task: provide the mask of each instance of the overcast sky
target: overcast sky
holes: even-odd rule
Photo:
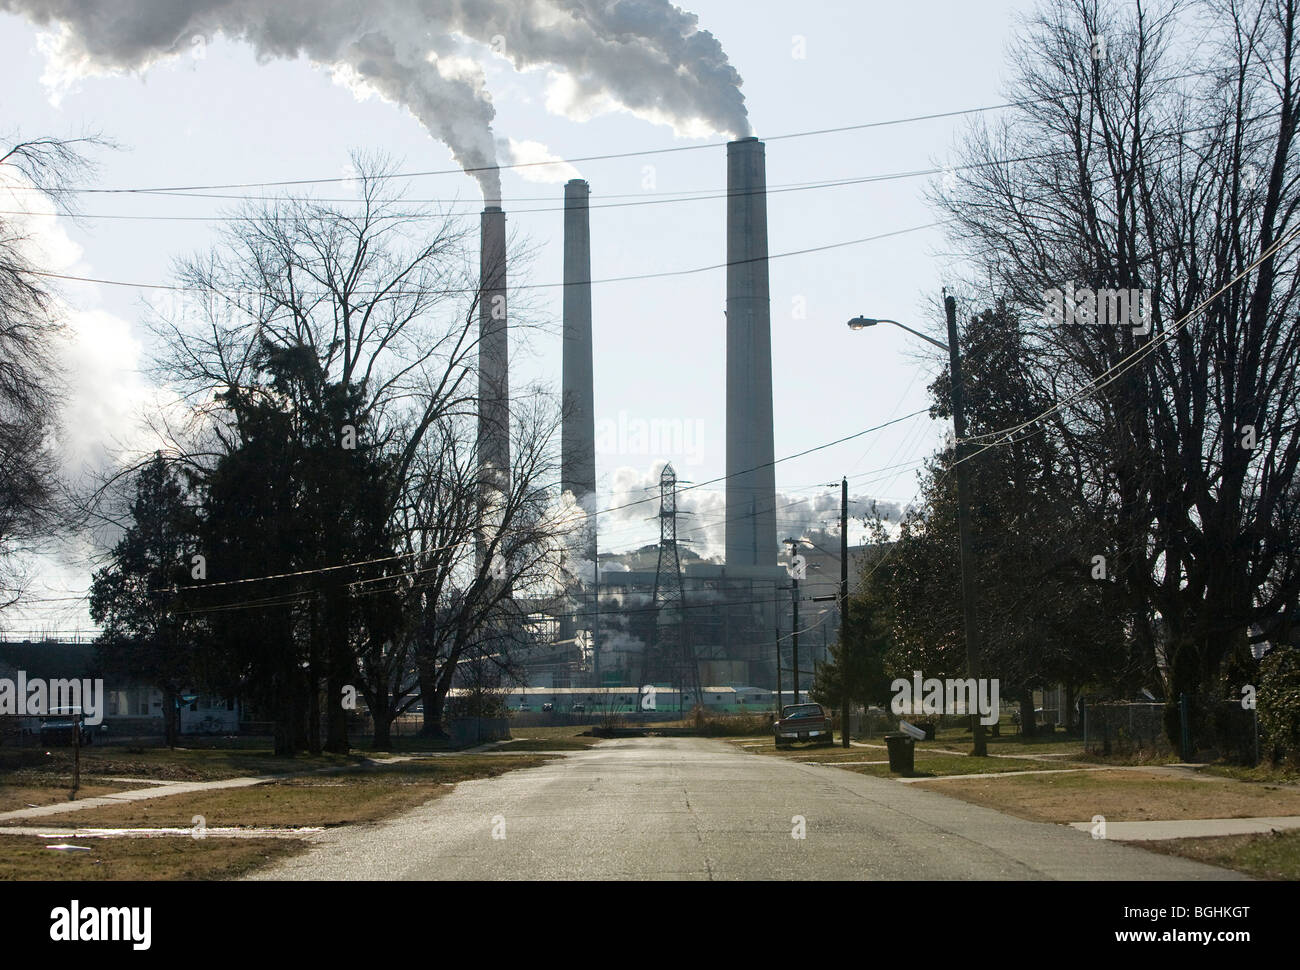
[[[464,42],[457,53],[480,64],[497,113],[493,125],[500,158],[575,157],[708,144],[697,150],[501,173],[509,228],[537,251],[526,284],[561,280],[562,182],[576,173],[591,182],[598,473],[601,508],[640,496],[664,459],[673,461],[681,478],[702,482],[724,473],[724,269],[610,284],[600,279],[716,266],[724,261],[725,134],[683,129],[621,109],[613,98],[575,100],[576,84],[563,71],[541,67],[520,73],[487,45]],[[97,153],[96,188],[120,188],[327,178],[345,174],[351,148],[383,150],[409,171],[456,169],[451,153],[403,106],[358,91],[343,72],[305,60],[260,60],[248,45],[217,38],[139,73],[85,77],[84,66],[56,57],[57,37],[17,16],[0,13],[0,131],[8,138],[98,130],[122,149]],[[737,69],[754,134],[767,140],[768,188],[942,167],[966,121],[948,118],[787,139],[782,135],[967,109],[1000,103],[1014,13],[1031,5],[1010,0],[882,2],[692,0],[688,5]],[[852,334],[844,321],[857,314],[896,318],[922,329],[933,328],[934,298],[958,268],[946,257],[943,231],[930,228],[876,241],[771,260],[776,455],[790,455],[926,407],[926,387],[942,363],[928,348],[895,327]],[[76,463],[109,461],[118,443],[132,440],[135,413],[158,396],[138,370],[148,355],[140,301],[157,297],[135,287],[65,283],[73,335],[69,444]],[[229,201],[144,194],[90,194],[82,198],[83,221],[37,215],[47,265],[65,273],[137,283],[170,283],[173,258],[209,247],[217,222],[107,217],[216,216]],[[916,463],[938,446],[945,428],[923,416],[777,467],[778,506],[806,496],[811,504],[778,512],[782,530],[835,519],[838,493],[823,486],[848,474],[853,495],[906,504],[916,493]],[[772,256],[923,226],[936,219],[922,196],[935,179],[915,177],[769,195],[769,243]],[[655,540],[652,506],[601,519],[601,549],[624,549]],[[478,184],[463,173],[410,179],[410,197],[455,200],[471,215],[483,205]],[[559,386],[559,335],[516,348],[512,384],[539,378]],[[721,488],[684,497],[702,555],[721,551]],[[63,601],[5,617],[10,629],[89,627],[83,604]],[[89,581],[84,565],[44,563],[34,594],[51,598],[83,593]],[[656,420],[680,429],[676,450],[629,449],[640,423]],[[561,289],[545,287],[529,296],[558,324]],[[38,206],[0,194],[5,210]],[[714,197],[663,203],[680,193]]]

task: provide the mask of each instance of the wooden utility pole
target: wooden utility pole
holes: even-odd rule
[[[774,640],[776,655],[777,701],[776,715],[779,719],[783,703],[781,668],[780,628],[779,619],[779,586],[774,591]]]
[[[964,412],[964,395],[956,318],[956,302],[954,297],[945,295],[951,378],[950,384],[955,440],[954,456],[957,487],[963,618],[966,645],[968,678],[979,679],[978,644],[978,626],[975,597],[975,570],[972,553],[972,539],[970,521],[970,486],[966,458],[969,453]],[[974,714],[971,718],[974,746],[973,755],[983,757],[988,754],[984,726]]]
[[[82,725],[82,716],[80,708],[72,712],[73,741],[74,753],[74,768],[72,789],[69,795],[70,800],[76,798],[80,783],[80,737]]]
[[[799,645],[799,579],[796,562],[798,556],[799,540],[791,538],[784,541],[790,545],[790,572],[792,579],[792,602],[793,606],[792,627],[792,642],[793,704],[800,703],[799,691],[800,686]]]
[[[841,484],[841,522],[840,605],[840,628],[839,635],[841,647],[839,662],[842,697],[841,712],[842,748],[850,748],[849,643],[848,557],[848,492],[847,477],[843,477]]]

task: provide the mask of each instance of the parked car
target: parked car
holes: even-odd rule
[[[580,702],[572,705],[571,710],[572,713],[586,713],[586,707],[585,703]]]
[[[776,747],[785,747],[797,740],[803,741],[814,740],[821,744],[833,744],[832,717],[829,711],[820,704],[812,703],[786,705],[781,711],[781,717],[772,723]]]
[[[81,712],[79,708],[57,708],[42,718],[39,730],[40,743],[44,746],[72,746],[76,738],[76,733],[79,728],[81,745],[90,745],[93,740],[93,731],[80,716]]]
[[[542,706],[542,712],[548,713],[553,711],[553,703],[549,702],[545,702]]]

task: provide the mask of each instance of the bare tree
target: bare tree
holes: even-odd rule
[[[22,554],[40,546],[57,529],[61,514],[61,490],[56,445],[62,386],[57,359],[57,345],[62,336],[61,309],[40,268],[32,262],[33,241],[17,219],[0,215],[0,611],[20,601],[24,583],[18,561]],[[103,141],[89,137],[74,139],[41,138],[13,143],[0,157],[0,180],[49,199],[65,209],[77,180],[91,170],[84,150]]]
[[[1094,0],[1050,0],[1028,24],[1014,53],[1013,111],[997,127],[978,127],[967,137],[956,190],[936,200],[954,219],[960,244],[995,290],[1023,314],[1033,380],[1057,409],[1032,428],[1056,436],[1074,463],[1080,512],[1105,527],[1110,547],[1102,549],[1123,591],[1131,644],[1130,683],[1155,683],[1160,655],[1166,660],[1171,695],[1213,693],[1224,658],[1243,649],[1253,623],[1270,636],[1291,626],[1297,586],[1295,467],[1300,455],[1300,424],[1295,387],[1300,341],[1296,320],[1297,176],[1295,129],[1300,103],[1295,0],[1209,0],[1126,7]],[[1094,319],[1068,306],[1074,322],[1043,312],[1050,293],[1077,285],[1080,306],[1095,305],[1097,291],[1151,293],[1146,318]],[[1179,43],[1194,32],[1198,45]]]
[[[316,748],[318,682],[324,685],[327,750],[345,750],[348,744],[342,699],[351,687],[363,694],[375,722],[375,746],[386,747],[391,721],[413,704],[429,652],[415,630],[449,607],[455,613],[456,658],[491,635],[527,640],[526,624],[512,620],[548,555],[552,440],[544,408],[530,408],[528,394],[515,409],[516,464],[507,488],[493,493],[480,481],[476,448],[479,283],[474,233],[454,217],[403,203],[384,164],[357,156],[359,196],[353,207],[289,198],[245,211],[216,251],[181,264],[181,282],[195,297],[155,323],[162,345],[158,374],[180,389],[193,412],[191,428],[179,427],[178,456],[208,483],[212,589],[193,589],[200,608],[225,617],[211,621],[236,642],[252,634],[277,639],[275,648],[244,654],[238,674],[252,690],[275,684],[271,700],[287,721],[308,723],[307,746]],[[529,326],[518,304],[512,306],[512,334]],[[492,648],[480,651],[506,667],[508,651]],[[500,583],[496,563],[507,562],[513,581]],[[260,677],[261,662],[274,657],[275,671]],[[284,735],[276,744],[290,750],[301,740]],[[221,499],[220,528],[211,506]],[[276,495],[275,502],[258,504],[262,493]],[[474,555],[486,539],[488,555]]]
[[[398,515],[412,575],[404,591],[411,622],[411,646],[424,706],[424,734],[441,735],[446,700],[462,664],[488,662],[508,681],[521,678],[520,662],[539,635],[531,617],[552,613],[562,601],[566,578],[561,567],[566,548],[583,521],[560,500],[558,441],[560,411],[550,396],[535,388],[531,393],[516,396],[512,406],[511,471],[503,488],[496,477],[486,490],[471,422],[447,420],[430,437],[408,486]]]

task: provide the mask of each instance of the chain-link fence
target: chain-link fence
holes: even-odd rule
[[[1104,702],[1086,702],[1081,704],[1082,724],[1085,750],[1092,754],[1109,755],[1151,754],[1167,755],[1174,751],[1165,736],[1164,723],[1164,704],[1159,702],[1136,702],[1108,701]]]

